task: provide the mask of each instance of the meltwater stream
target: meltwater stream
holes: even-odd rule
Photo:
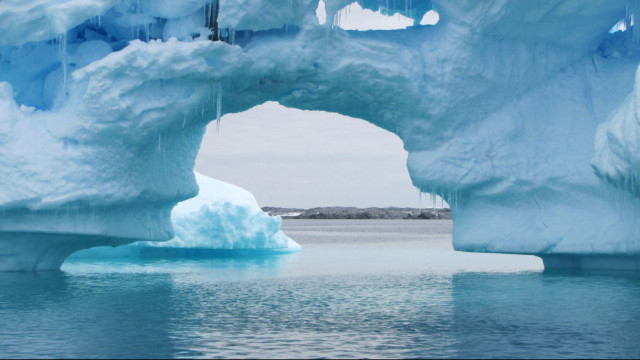
[[[493,357],[552,357],[556,358],[615,357],[640,357],[640,314],[640,275],[616,273],[543,272],[541,261],[534,257],[452,252],[450,242],[451,222],[438,220],[286,220],[283,231],[303,245],[303,251],[295,254],[178,259],[112,259],[108,260],[70,259],[58,273],[0,273],[0,358],[55,357],[128,358],[231,357]]]

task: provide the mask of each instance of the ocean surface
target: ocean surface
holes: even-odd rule
[[[380,358],[467,357],[640,358],[640,275],[624,273],[544,272],[540,259],[528,256],[460,253],[451,249],[451,221],[439,220],[285,220],[284,231],[303,246],[303,251],[295,254],[223,256],[208,258],[157,259],[70,259],[59,272],[33,273],[0,273],[0,357],[5,358],[190,358],[242,357],[279,358],[361,357]]]

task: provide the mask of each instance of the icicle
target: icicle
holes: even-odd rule
[[[140,22],[141,18],[140,5],[140,0],[136,0],[136,38],[140,39],[141,37],[141,27]]]
[[[203,8],[203,25],[204,23],[206,27],[208,15],[208,7],[209,5],[210,7],[210,1],[205,1]],[[207,2],[208,4],[208,6],[207,7]]]
[[[216,99],[216,132],[219,132],[221,120],[221,116],[222,88],[222,83],[218,82],[217,86]]]
[[[340,27],[342,14],[344,10],[345,9],[339,9],[334,15],[332,23],[332,27]]]
[[[157,150],[159,153],[161,150],[161,134],[158,134]]]
[[[68,63],[67,54],[67,34],[66,32],[58,36],[59,48],[59,52],[60,52],[59,56],[63,72],[63,91],[66,97],[67,93],[67,61]]]
[[[186,125],[186,115],[183,115],[182,129],[184,129]]]
[[[150,41],[150,27],[151,22],[149,21],[147,16],[145,14],[144,18],[145,24],[145,30],[146,34],[145,39],[146,37],[146,42],[149,43]]]

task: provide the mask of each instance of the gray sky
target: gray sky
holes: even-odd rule
[[[284,107],[272,101],[242,113],[225,115],[221,121],[220,131],[216,132],[215,120],[208,127],[196,163],[196,170],[206,175],[238,185],[252,192],[261,206],[299,207],[304,208],[319,206],[355,206],[359,207],[382,206],[432,207],[431,197],[426,194],[421,195],[411,183],[406,166],[407,152],[403,149],[401,140],[395,135],[365,121],[327,112],[297,110]]]

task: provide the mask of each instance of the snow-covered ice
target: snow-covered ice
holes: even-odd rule
[[[638,127],[634,80],[639,61],[640,28],[631,23],[640,10],[636,0],[554,0],[543,2],[492,0],[432,1],[358,0],[359,7],[387,16],[398,14],[413,20],[414,26],[389,31],[349,31],[333,25],[352,0],[323,0],[327,20],[321,23],[316,16],[318,0],[242,0],[218,2],[214,0],[3,0],[0,7],[0,270],[57,268],[69,253],[87,247],[146,241],[164,241],[175,237],[169,214],[176,203],[196,195],[193,165],[206,123],[227,113],[240,112],[269,100],[300,109],[331,111],[360,118],[399,135],[409,153],[407,164],[415,187],[441,195],[452,207],[454,222],[454,247],[459,250],[536,254],[542,256],[635,256],[640,253],[640,206],[636,182]],[[419,25],[430,10],[438,14],[437,24]]]

